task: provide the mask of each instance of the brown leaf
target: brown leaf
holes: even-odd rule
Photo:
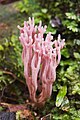
[[[8,29],[8,25],[4,23],[0,23],[0,29],[6,29],[7,30]]]
[[[11,105],[13,106],[8,106],[8,107],[11,113],[12,112],[16,112],[17,111],[26,109],[26,106],[22,105]]]
[[[34,120],[34,118],[31,112],[32,111],[27,110],[23,110],[20,115],[20,118],[23,119],[25,118],[29,120]]]

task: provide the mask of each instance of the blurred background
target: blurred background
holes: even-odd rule
[[[57,69],[57,77],[55,82],[53,85],[53,89],[51,98],[47,101],[43,111],[38,111],[39,116],[46,116],[47,114],[51,114],[51,120],[80,120],[80,0],[0,0],[0,102],[5,102],[13,104],[21,104],[25,103],[26,99],[29,99],[29,96],[27,86],[25,85],[25,81],[23,73],[23,66],[21,58],[22,46],[21,47],[18,37],[19,39],[19,30],[17,29],[17,25],[23,26],[23,22],[28,20],[28,17],[32,17],[33,16],[35,20],[35,24],[38,24],[40,20],[43,22],[43,25],[47,24],[47,30],[44,36],[49,32],[51,32],[54,37],[54,39],[57,39],[58,34],[61,34],[61,38],[65,39],[66,44],[64,48],[61,52],[62,58],[60,64]],[[1,106],[0,108],[0,112],[2,110]]]

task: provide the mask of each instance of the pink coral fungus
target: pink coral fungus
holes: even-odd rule
[[[34,22],[34,18],[29,18],[29,21],[25,22],[24,23],[24,27],[21,28],[19,25],[18,27],[20,30],[20,36],[19,38],[21,43],[23,47],[22,55],[22,59],[24,64],[24,74],[29,91],[31,101],[35,103],[40,105],[44,104],[47,99],[51,96],[52,89],[52,85],[56,78],[56,69],[58,65],[60,62],[61,57],[60,50],[63,48],[64,44],[64,38],[62,41],[59,34],[58,39],[58,40],[53,41],[53,37],[50,32],[47,35],[45,39],[44,38],[43,36],[46,31],[47,26],[42,27],[42,23],[41,20],[38,26],[35,26]],[[38,95],[37,93],[38,90]]]

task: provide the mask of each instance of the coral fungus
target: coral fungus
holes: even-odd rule
[[[50,32],[47,34],[45,40],[43,35],[46,31],[47,26],[42,27],[42,23],[41,20],[38,26],[35,26],[34,22],[34,18],[29,18],[29,21],[25,22],[27,21],[24,22],[24,27],[21,28],[19,25],[18,27],[20,30],[20,36],[19,38],[21,43],[23,47],[22,55],[22,59],[24,64],[24,74],[29,91],[31,101],[35,103],[40,105],[44,104],[47,99],[51,96],[53,82],[55,81],[56,77],[56,69],[58,65],[60,62],[61,56],[60,51],[64,46],[64,38],[62,41],[59,34],[58,39],[53,41],[53,37]],[[38,92],[40,94],[37,94],[37,90]]]

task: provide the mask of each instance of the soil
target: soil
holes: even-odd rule
[[[23,22],[23,21],[27,19],[27,15],[26,17],[23,13],[23,16],[19,11],[16,6],[17,5],[19,1],[17,0],[0,0],[0,3],[3,3],[1,4],[0,5],[0,44],[4,43],[4,42],[6,38],[9,39],[10,39],[10,38],[13,34],[17,35],[19,31],[18,30],[17,25],[21,25]],[[31,112],[30,114],[27,109],[27,112],[26,109],[24,105],[12,105],[14,104],[10,105],[11,104],[5,105],[0,102],[0,105],[1,109],[4,109],[2,110],[0,110],[0,120],[16,120],[16,111],[21,110],[26,110],[22,112],[26,114],[23,116],[28,115],[28,112],[31,116]],[[13,2],[16,1],[18,2]]]
[[[18,0],[0,0],[0,3],[3,4],[8,4],[16,1],[20,1]]]
[[[0,4],[0,43],[3,42],[4,42],[4,38],[8,38],[13,34],[18,34],[17,24],[18,25],[22,25],[20,24],[24,23],[22,22],[28,18],[26,16],[21,14],[17,8],[16,5],[17,5],[19,1],[17,2],[12,2],[14,3],[4,5]]]
[[[16,114],[13,112],[0,112],[0,120],[16,120]]]

